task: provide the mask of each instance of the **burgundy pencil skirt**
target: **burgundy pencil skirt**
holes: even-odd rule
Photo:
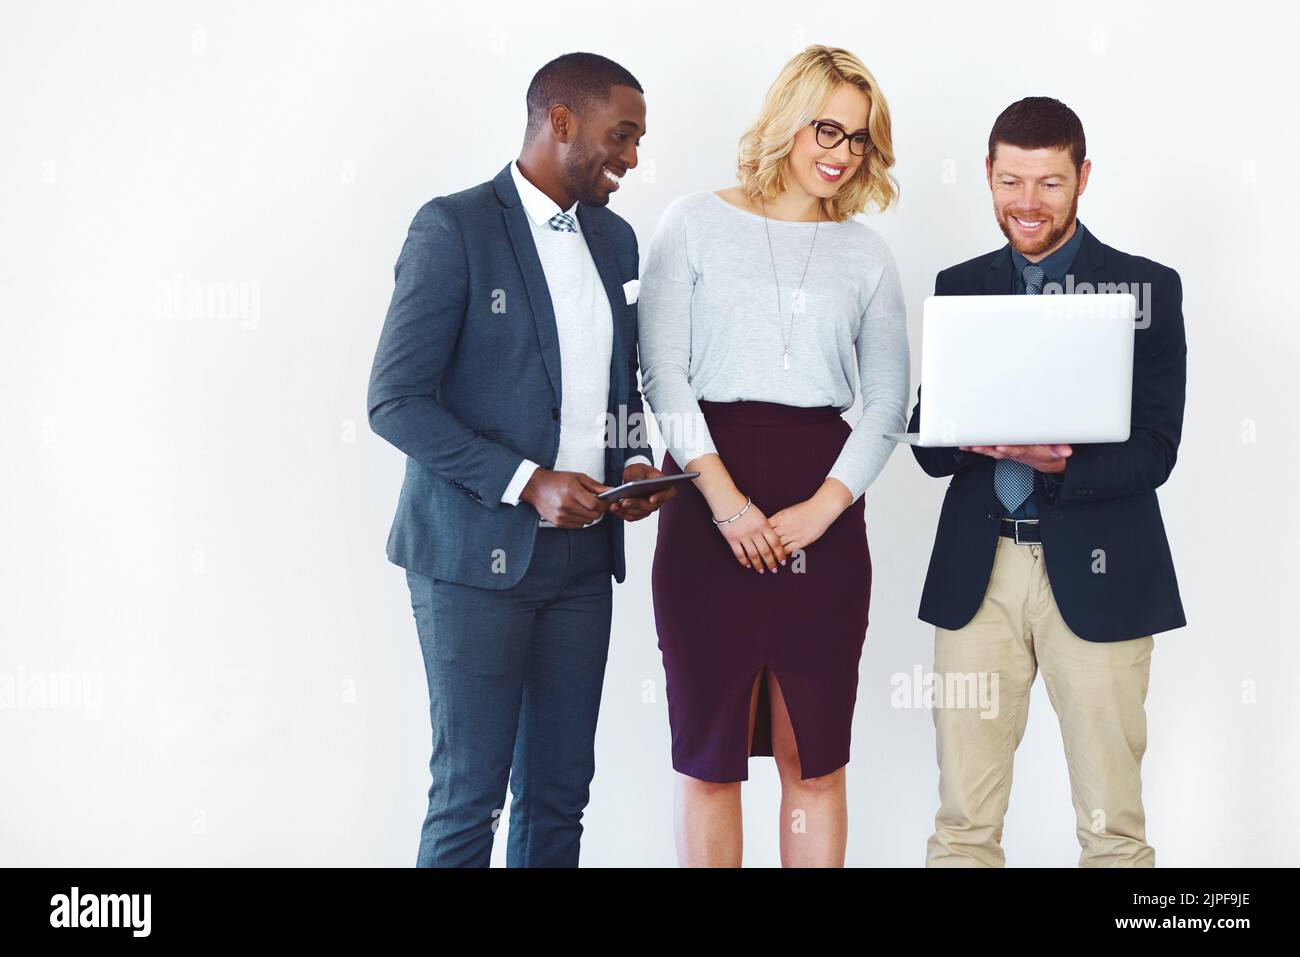
[[[760,683],[752,752],[748,740],[749,705],[756,679],[766,672],[776,675],[789,713],[800,758],[802,778],[820,777],[848,763],[860,658],[868,622],[871,569],[861,496],[801,556],[789,555],[777,574],[742,568],[714,523],[706,500],[693,483],[683,483],[675,497],[661,506],[652,574],[653,607],[665,671],[674,769],[695,778],[719,783],[747,780],[749,755],[773,755],[767,680]],[[804,408],[759,401],[699,402],[718,453],[738,486],[767,516],[811,497],[821,486],[852,430],[835,407]],[[668,453],[662,468],[667,475],[683,471]]]

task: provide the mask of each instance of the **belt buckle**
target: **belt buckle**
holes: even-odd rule
[[[1039,519],[1013,519],[1014,525],[1014,540],[1017,545],[1030,544],[1038,544],[1037,542],[1033,543],[1020,541],[1020,527],[1022,523],[1037,525]]]

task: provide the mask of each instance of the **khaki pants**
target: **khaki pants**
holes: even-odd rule
[[[940,807],[927,849],[927,867],[1004,866],[1005,856],[1000,843],[1011,789],[1013,758],[1026,726],[1030,689],[1039,668],[1059,720],[1069,771],[1081,853],[1079,866],[1154,866],[1154,851],[1146,842],[1139,767],[1146,747],[1146,698],[1153,637],[1105,643],[1088,642],[1070,632],[1053,599],[1041,545],[1018,545],[1011,539],[999,537],[988,591],[975,617],[960,630],[936,629],[935,669],[938,679],[934,709],[940,777]]]

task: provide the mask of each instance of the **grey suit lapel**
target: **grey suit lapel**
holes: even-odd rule
[[[557,327],[550,293],[532,235],[526,211],[522,207],[510,170],[512,159],[494,179],[494,187],[504,207],[502,213],[519,267],[523,276],[540,344],[544,362],[555,393],[557,407],[562,401],[561,361]]]
[[[618,313],[626,304],[622,286],[615,265],[612,261],[603,239],[603,231],[595,216],[584,205],[578,204],[577,213],[583,235],[599,274],[610,302],[612,316],[617,317]]]
[[[612,329],[610,379],[611,397],[615,394],[618,381],[618,359],[623,353],[622,335],[623,323],[619,321],[626,306],[626,299],[616,266],[604,241],[604,233],[595,215],[580,203],[577,212],[582,231],[610,303]]]

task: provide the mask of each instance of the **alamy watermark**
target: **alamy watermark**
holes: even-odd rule
[[[256,282],[232,281],[205,282],[188,279],[178,273],[171,281],[157,284],[153,291],[152,311],[155,318],[165,319],[236,320],[242,329],[253,330],[259,328],[261,317],[261,284]]]
[[[21,664],[16,671],[0,671],[0,710],[48,710],[81,711],[88,720],[102,717],[104,698],[104,674],[95,672],[30,672]]]
[[[891,704],[895,709],[914,708],[979,709],[981,719],[995,719],[1000,712],[999,696],[1000,672],[923,672],[921,665],[915,665],[911,673],[895,673],[891,679]]]
[[[1049,314],[1054,317],[1075,318],[1113,318],[1125,314],[1127,307],[1123,300],[1113,299],[1089,299],[1093,295],[1131,295],[1134,300],[1134,328],[1138,330],[1149,328],[1151,321],[1152,284],[1148,282],[1139,283],[1115,282],[1092,283],[1087,281],[1077,282],[1072,274],[1067,274],[1064,284],[1052,281],[1045,284],[1042,291],[1043,296],[1070,297],[1051,300]]]

